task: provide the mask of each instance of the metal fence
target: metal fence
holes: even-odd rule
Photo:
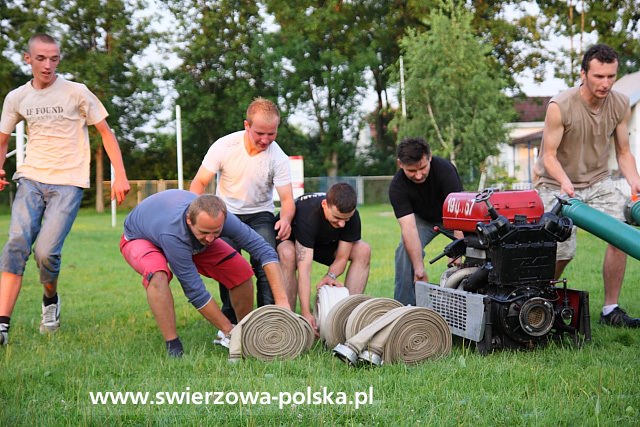
[[[392,176],[344,176],[340,177],[304,177],[304,193],[319,192],[326,192],[334,183],[341,182],[347,182],[356,189],[359,205],[368,204],[379,204],[388,203],[388,189]],[[178,180],[130,180],[131,191],[123,204],[117,208],[125,210],[130,209],[152,194],[169,189],[174,189],[178,188]],[[105,206],[108,206],[110,193],[110,181],[104,181],[104,188]],[[208,192],[215,193],[215,182],[212,182],[207,189]],[[184,181],[184,188],[188,189],[191,181]]]
[[[351,185],[355,189],[358,196],[358,205],[369,204],[379,204],[388,203],[388,189],[393,176],[339,176],[337,177],[305,177],[304,182],[304,188],[306,193],[315,192],[326,192],[334,184],[338,182],[345,182]]]
[[[304,193],[319,192],[326,192],[335,182],[347,182],[355,188],[358,195],[358,205],[373,204],[388,204],[388,189],[393,176],[340,176],[338,177],[304,177]],[[178,180],[130,180],[131,191],[123,204],[117,208],[121,210],[129,210],[150,195],[163,190],[178,188]],[[15,190],[12,185],[0,193],[0,205],[10,206]],[[626,195],[630,194],[630,189],[625,179],[617,179],[613,182]],[[110,188],[110,181],[104,181],[104,189],[105,207],[109,206]],[[510,185],[510,189],[521,190],[533,188],[530,183],[521,182]],[[215,193],[215,183],[211,182],[207,190],[211,193]],[[184,181],[184,188],[189,189],[190,181]]]

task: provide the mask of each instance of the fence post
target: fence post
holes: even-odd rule
[[[356,183],[357,203],[359,205],[363,205],[364,203],[364,186],[363,177],[361,176],[357,176],[356,179]]]

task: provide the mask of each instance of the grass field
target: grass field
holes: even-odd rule
[[[392,365],[371,369],[349,367],[317,343],[311,351],[292,361],[261,362],[249,359],[230,365],[226,350],[211,345],[216,331],[187,303],[177,282],[173,284],[178,326],[187,353],[180,361],[165,357],[164,343],[156,327],[138,277],[122,259],[117,248],[124,214],[119,215],[117,228],[111,228],[110,216],[82,211],[65,245],[59,291],[62,299],[62,328],[52,336],[39,335],[41,290],[32,258],[29,262],[21,295],[12,318],[10,346],[0,348],[0,426],[178,426],[237,426],[342,425],[365,426],[640,426],[640,331],[601,327],[597,322],[603,297],[600,273],[605,243],[580,231],[578,256],[565,271],[571,288],[590,291],[593,341],[579,350],[566,343],[532,351],[504,351],[481,357],[471,348],[455,346],[450,356],[416,366]],[[393,297],[393,256],[400,231],[388,205],[362,207],[363,236],[373,247],[372,264],[367,293],[373,296]],[[356,409],[353,405],[323,404],[316,405],[240,404],[196,404],[195,392],[229,392],[306,393],[307,387],[315,393],[325,387],[329,393],[373,392],[373,402]],[[176,404],[92,404],[91,392],[148,392],[152,399],[158,393],[192,393],[193,403]],[[631,314],[640,315],[640,265],[630,258],[621,303]],[[448,241],[441,237],[428,247],[427,260],[435,256]],[[444,260],[428,268],[431,281],[436,281],[446,266]],[[0,216],[0,244],[4,242],[9,219],[7,214]],[[317,264],[313,274],[318,277],[327,270]],[[217,284],[207,282],[213,294],[217,294]]]

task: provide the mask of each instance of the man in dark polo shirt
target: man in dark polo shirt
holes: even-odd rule
[[[432,156],[429,145],[421,138],[407,138],[400,142],[397,149],[397,163],[400,169],[395,173],[389,188],[389,198],[401,230],[401,239],[395,254],[395,283],[394,298],[405,305],[416,305],[415,281],[427,281],[428,277],[424,267],[424,249],[437,234],[433,229],[435,225],[442,228],[442,206],[449,193],[462,191],[462,185],[456,169],[448,160]],[[454,235],[458,238],[464,237],[461,231],[455,231]]]
[[[287,287],[287,296],[292,309],[295,310],[297,292],[299,294],[301,313],[316,328],[310,305],[312,261],[328,266],[327,272],[317,284],[318,288],[324,285],[337,286],[346,286],[351,294],[359,294],[363,292],[368,279],[371,253],[370,245],[361,240],[361,225],[359,213],[356,208],[357,198],[355,190],[347,183],[337,183],[332,186],[327,193],[313,193],[300,196],[296,201],[296,214],[292,223],[292,231],[289,239],[279,242],[277,248]],[[337,279],[347,269],[344,285]]]

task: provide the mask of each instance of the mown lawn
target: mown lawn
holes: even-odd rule
[[[590,291],[593,340],[580,350],[564,343],[533,351],[503,351],[482,357],[472,348],[455,345],[450,357],[413,366],[389,365],[373,369],[349,367],[317,343],[311,351],[295,360],[266,363],[250,359],[230,365],[225,350],[210,344],[216,332],[186,301],[177,282],[173,284],[179,330],[187,353],[180,361],[165,357],[164,344],[151,314],[139,278],[122,259],[117,248],[124,214],[119,213],[117,228],[111,228],[111,216],[82,211],[65,245],[60,286],[62,302],[62,329],[52,336],[39,335],[41,289],[32,259],[29,263],[22,292],[13,316],[10,345],[0,349],[0,426],[136,426],[245,425],[254,426],[307,425],[548,426],[640,426],[640,331],[606,328],[597,323],[602,300],[601,266],[605,243],[580,231],[578,256],[565,271],[571,288]],[[366,293],[374,296],[393,297],[393,258],[400,231],[388,204],[362,207],[363,236],[373,247],[371,273]],[[226,396],[230,404],[197,404],[194,393],[221,392],[305,393],[311,390],[352,394],[372,390],[373,402],[356,409],[354,405],[324,404],[235,404],[233,393]],[[640,315],[640,269],[638,261],[630,258],[621,303],[631,314]],[[158,404],[92,404],[91,393],[108,391],[148,393]],[[156,394],[168,392],[193,397],[191,403],[161,403]],[[432,259],[448,241],[442,236],[428,248],[427,258]],[[431,281],[436,281],[446,266],[444,260],[428,268]],[[0,242],[4,243],[9,217],[0,215]],[[323,275],[327,268],[316,265],[314,276]],[[217,295],[217,285],[209,281],[211,291]]]

